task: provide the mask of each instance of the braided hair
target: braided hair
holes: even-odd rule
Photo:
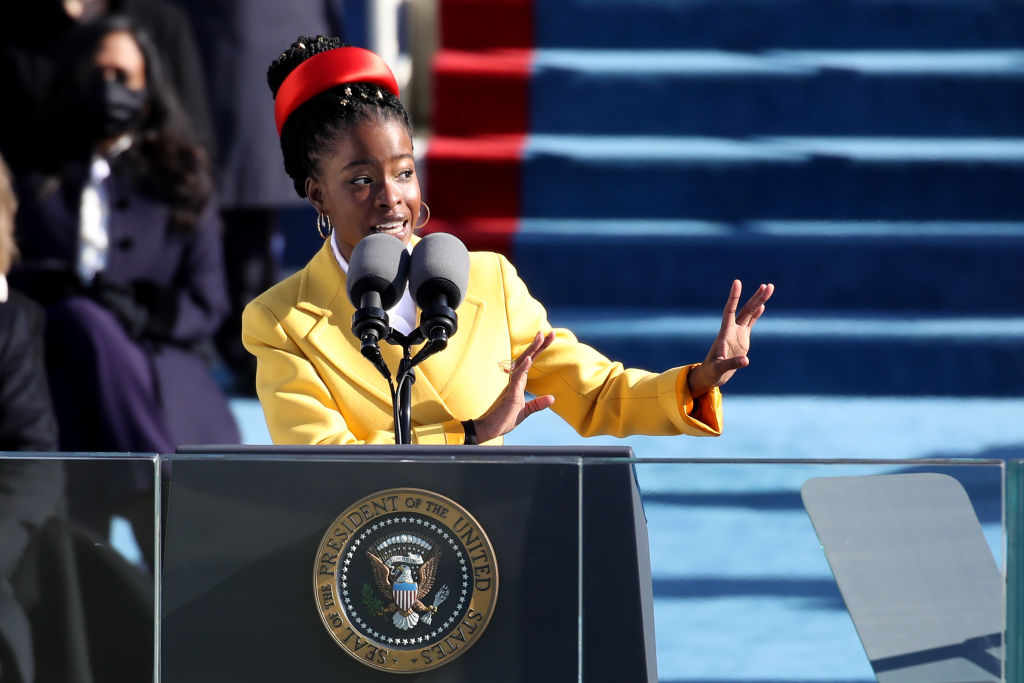
[[[354,82],[335,86],[311,98],[298,107],[288,118],[281,130],[280,142],[286,171],[292,179],[296,191],[300,197],[306,197],[305,181],[316,174],[324,150],[332,147],[335,142],[355,125],[370,122],[396,121],[402,123],[411,137],[412,127],[408,114],[398,97],[375,84],[363,82]],[[335,37],[318,36],[314,37],[301,36],[270,65],[267,77],[269,86],[275,97],[286,77],[305,60],[328,50],[348,46]]]

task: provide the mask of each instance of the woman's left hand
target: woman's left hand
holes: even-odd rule
[[[508,433],[530,415],[551,406],[555,399],[550,395],[541,395],[527,402],[525,395],[528,373],[535,357],[551,345],[555,338],[554,331],[549,331],[545,336],[538,331],[532,343],[515,361],[510,372],[508,385],[484,415],[474,420],[478,439],[481,444]]]
[[[762,284],[737,314],[742,288],[740,280],[734,280],[723,314],[723,318],[719,332],[702,364],[693,368],[688,375],[688,382],[691,395],[695,398],[701,396],[712,388],[724,385],[738,369],[750,365],[747,355],[750,345],[750,335],[753,325],[764,312],[766,303],[774,292],[774,284]]]

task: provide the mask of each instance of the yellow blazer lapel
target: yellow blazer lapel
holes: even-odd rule
[[[326,242],[310,262],[303,275],[296,307],[319,317],[305,337],[321,358],[310,360],[326,362],[345,381],[360,387],[368,395],[390,405],[391,398],[386,381],[361,354],[359,344],[350,330],[352,316],[355,310],[348,297],[345,287],[345,276],[335,258],[330,243]],[[382,345],[382,352],[390,367],[397,363],[401,352],[394,352]],[[337,397],[341,392],[331,386],[332,393]],[[328,384],[332,383],[329,377],[323,377]]]

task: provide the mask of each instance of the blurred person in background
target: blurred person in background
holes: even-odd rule
[[[212,145],[212,123],[199,56],[188,19],[180,9],[163,0],[11,0],[0,4],[0,85],[3,89],[6,106],[0,109],[0,150],[16,177],[25,171],[38,169],[42,151],[48,144],[46,132],[42,127],[47,119],[48,99],[58,60],[66,48],[65,41],[77,28],[111,15],[125,15],[151,36],[166,68],[167,77],[187,115],[195,138],[204,145]]]
[[[207,156],[191,135],[149,38],[132,21],[121,17],[104,17],[81,28],[70,40],[55,79],[47,132],[54,153],[46,159],[45,172],[30,174],[17,182],[21,204],[17,226],[23,259],[12,274],[12,284],[41,303],[47,310],[46,358],[52,395],[59,425],[59,446],[64,451],[170,453],[181,443],[239,443],[239,434],[226,399],[209,374],[207,348],[228,307],[219,221]],[[116,478],[84,461],[69,469],[69,501],[72,517],[105,536],[112,513],[132,520],[142,552],[152,554],[153,472],[148,462],[129,463]]]
[[[6,165],[0,158],[0,451],[55,451],[57,447],[57,430],[47,386],[42,354],[43,312],[36,304],[9,290],[5,276],[16,253],[13,237],[13,224],[16,202]],[[35,681],[32,631],[26,610],[16,596],[13,581],[28,546],[45,521],[59,511],[63,497],[63,471],[58,460],[2,458],[0,462],[0,614],[0,682]]]
[[[241,312],[247,303],[279,280],[283,240],[279,226],[280,209],[307,207],[307,203],[290,191],[290,182],[280,162],[280,150],[274,133],[274,114],[266,107],[265,78],[267,61],[298,34],[341,34],[341,19],[333,0],[291,0],[285,4],[276,0],[172,0],[189,15],[202,59],[213,116],[216,147],[215,166],[219,198],[225,230],[225,252],[231,255],[226,264],[231,309],[216,338],[218,352],[232,376],[231,390],[240,394],[255,395],[255,360],[241,345]]]
[[[57,426],[49,394],[43,362],[43,338],[44,312],[37,304],[19,293],[9,289],[6,276],[17,253],[14,241],[14,217],[17,204],[6,164],[0,158],[0,451],[26,451],[45,452],[57,450]]]

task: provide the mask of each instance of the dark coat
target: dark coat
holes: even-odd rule
[[[57,447],[57,427],[51,404],[43,361],[42,348],[44,313],[38,305],[12,291],[10,301],[0,303],[0,451],[33,451],[40,452],[55,451]]]
[[[35,661],[29,619],[12,586],[12,579],[34,535],[47,519],[58,511],[63,491],[63,475],[60,462],[53,460],[0,458],[0,605],[0,681],[34,680]],[[57,447],[57,427],[50,401],[42,355],[43,311],[34,303],[12,291],[10,300],[0,303],[0,451],[54,451]]]
[[[127,176],[121,165],[115,162],[109,182],[110,208],[110,252],[107,268],[97,279],[103,283],[102,291],[80,285],[75,274],[78,243],[78,212],[85,175],[85,166],[70,166],[59,185],[34,176],[19,184],[20,207],[17,217],[17,237],[23,258],[11,275],[11,284],[51,308],[72,296],[89,295],[108,308],[124,323],[131,339],[110,339],[111,344],[133,343],[150,358],[162,415],[175,445],[186,443],[238,443],[239,436],[225,397],[213,381],[201,353],[228,310],[218,213],[212,201],[205,207],[194,230],[185,230],[172,224],[170,206],[141,192]],[[60,377],[50,377],[52,386],[59,387],[87,376],[68,377],[65,370]],[[99,450],[103,446],[63,444],[67,450]],[[149,450],[146,446],[122,447],[111,450]],[[59,396],[54,397],[63,426]],[[121,380],[101,377],[98,382]]]

